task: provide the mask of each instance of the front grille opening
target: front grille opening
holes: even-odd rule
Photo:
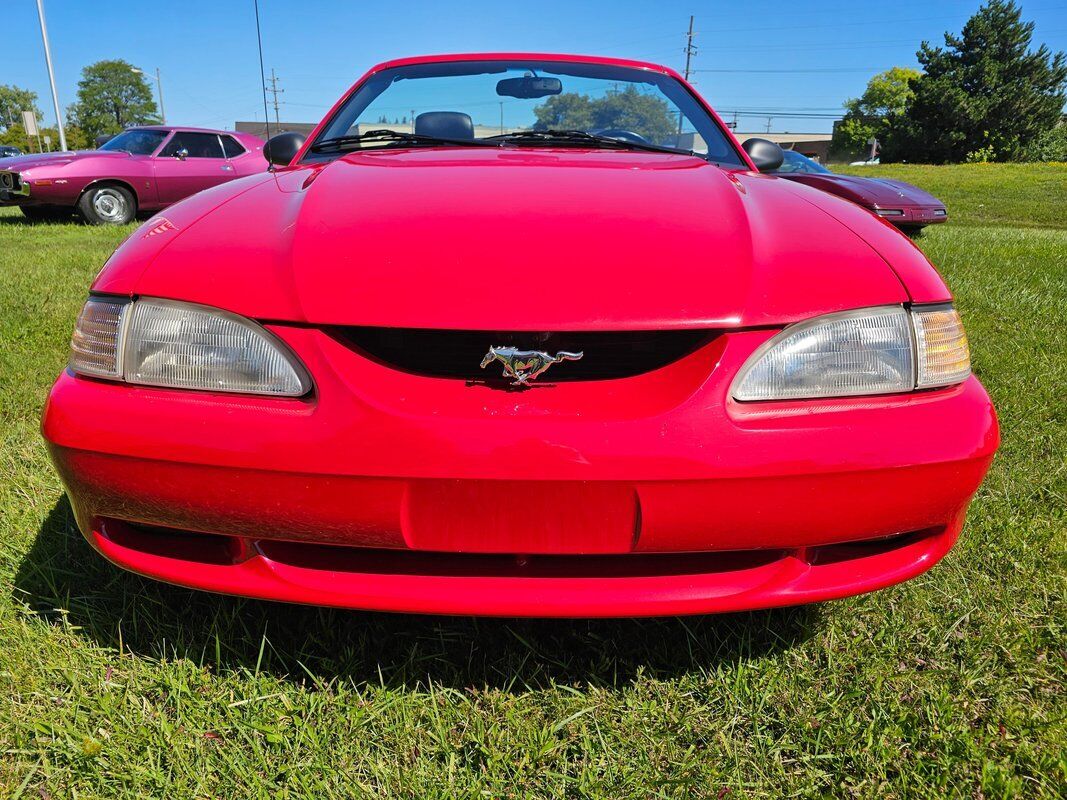
[[[216,565],[234,565],[248,556],[239,538],[226,535],[196,532],[128,522],[108,523],[103,528],[107,537],[121,546],[158,556],[185,561]]]
[[[545,374],[541,382],[564,382],[606,380],[630,377],[662,368],[691,354],[715,339],[720,332],[705,330],[537,332],[463,331],[406,328],[339,327],[331,330],[332,335],[347,346],[386,366],[417,375],[492,383],[505,381],[500,363],[494,363],[481,370],[480,363],[491,346],[509,346],[524,350],[540,350],[554,355],[558,351],[584,352],[583,359],[558,365]]]

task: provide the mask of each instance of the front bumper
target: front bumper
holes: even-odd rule
[[[0,205],[21,205],[30,202],[30,187],[27,181],[23,180],[19,173],[8,170],[0,170]]]
[[[901,215],[883,217],[895,226],[912,227],[918,227],[942,223],[948,220],[947,211],[944,206],[938,205],[923,206],[893,207],[902,211]]]
[[[361,356],[318,330],[275,327],[317,376],[314,398],[295,401],[235,397],[125,386],[61,374],[47,403],[42,427],[83,533],[100,552],[122,567],[180,585],[253,597],[346,607],[420,612],[552,616],[593,616],[700,613],[810,602],[868,591],[909,578],[934,564],[957,539],[967,504],[988,468],[999,439],[990,399],[974,377],[958,387],[903,396],[799,403],[737,404],[726,397],[731,377],[771,331],[728,333],[673,365],[634,379],[541,385],[522,394],[402,373]]]

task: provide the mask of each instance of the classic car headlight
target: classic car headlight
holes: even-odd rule
[[[284,343],[256,323],[225,311],[188,303],[156,299],[141,299],[131,302],[91,297],[80,312],[72,339],[70,367],[75,373],[153,386],[292,397],[304,395],[312,387],[308,373]]]
[[[800,399],[893,393],[959,383],[970,374],[969,349],[958,314],[951,306],[917,307],[909,311],[900,306],[888,306],[827,315],[790,326],[763,344],[747,361],[734,381],[732,395],[739,401]]]

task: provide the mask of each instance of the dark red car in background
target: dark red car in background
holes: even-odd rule
[[[795,151],[784,151],[784,160],[781,166],[771,174],[805,184],[861,205],[904,231],[915,231],[927,225],[941,223],[947,219],[947,211],[944,203],[932,195],[912,185],[897,180],[861,177],[834,173],[819,163]]]
[[[262,150],[264,141],[253,135],[228,131],[175,127],[149,126],[127,129],[96,150],[37,154],[4,159],[0,168],[0,206],[18,206],[29,219],[63,218],[76,211],[91,224],[126,224],[140,211],[156,211],[206,188],[266,170]]]

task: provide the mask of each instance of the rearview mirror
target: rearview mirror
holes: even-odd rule
[[[512,97],[522,99],[535,99],[560,94],[562,90],[562,82],[557,78],[527,77],[503,79],[497,83],[496,91],[499,96]]]
[[[778,144],[762,138],[751,138],[742,143],[742,148],[749,156],[753,163],[760,172],[771,172],[781,166],[784,160],[784,153]]]
[[[304,144],[306,137],[301,134],[293,132],[286,132],[271,137],[264,146],[263,151],[265,159],[274,166],[286,166],[290,164]]]

